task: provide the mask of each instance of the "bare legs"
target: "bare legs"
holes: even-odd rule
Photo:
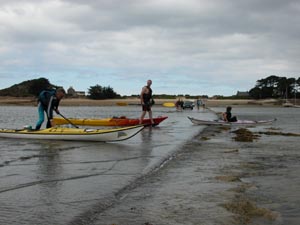
[[[141,125],[146,114],[146,111],[143,111],[140,118],[140,123]],[[152,115],[152,111],[148,111],[149,117],[151,121],[151,124],[155,124],[154,123]]]
[[[150,111],[148,112],[149,116],[150,120],[151,120],[151,124],[155,124],[154,123],[152,116],[152,111]]]
[[[144,119],[146,112],[147,111],[143,111],[140,118],[140,122],[138,123],[142,124],[143,119]]]

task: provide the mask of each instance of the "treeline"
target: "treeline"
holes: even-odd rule
[[[261,99],[270,98],[289,98],[300,97],[300,78],[294,78],[280,77],[275,75],[271,75],[266,78],[261,79],[257,81],[255,86],[249,92],[249,97],[245,98]],[[0,96],[24,97],[28,97],[37,96],[42,90],[49,89],[54,89],[60,86],[51,84],[48,79],[44,78],[35,79],[26,81],[19,84],[16,84],[8,88],[0,90]],[[122,96],[114,91],[111,86],[105,87],[98,85],[92,86],[88,89],[88,93],[86,97],[92,99],[104,99],[125,98],[129,96]],[[208,98],[208,95],[194,95],[182,94],[176,95],[156,94],[153,98],[170,99],[174,99],[179,97],[192,98]],[[240,98],[240,96],[234,95],[229,97],[219,96],[213,96],[219,98]],[[139,95],[132,95],[129,97],[139,97]]]
[[[299,87],[300,89],[300,78],[294,78],[280,77],[275,75],[271,75],[266,78],[261,79],[257,81],[255,87],[250,90],[249,93],[250,97],[255,99],[276,98],[295,98],[293,97],[299,98],[300,96]]]
[[[30,80],[11,86],[11,87],[0,90],[0,96],[22,97],[37,97],[42,90],[44,90],[55,89],[59,87],[58,85],[51,84],[48,79],[44,78],[40,78],[36,79]],[[121,96],[115,92],[114,92],[113,88],[109,87],[103,87],[99,85],[96,85],[89,88],[87,97],[91,99],[107,99],[118,98]]]
[[[43,90],[48,89],[55,89],[59,87],[58,85],[51,84],[48,79],[44,78],[37,78],[39,79],[34,79],[22,82],[23,83],[16,84],[8,88],[0,90],[0,96],[23,97],[37,97],[39,93]],[[107,87],[98,84],[94,86],[90,86],[86,97],[92,99],[108,99],[121,98],[134,97],[139,98],[139,95],[122,96],[114,91],[112,87],[109,86]],[[185,94],[174,95],[160,94],[156,94],[153,98],[168,99],[175,99],[179,97],[192,98],[202,97],[203,98],[208,98],[207,95],[198,96],[200,95],[191,95]]]

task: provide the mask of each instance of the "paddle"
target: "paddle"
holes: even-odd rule
[[[221,118],[222,116],[222,112],[217,112],[210,108],[206,106],[205,105],[205,109],[207,109],[212,112],[218,116],[218,118]]]
[[[60,113],[57,113],[69,123],[76,128],[80,128],[74,124],[67,118]]]
[[[216,114],[217,114],[219,113],[210,108],[206,106],[205,105],[205,109],[206,109]]]

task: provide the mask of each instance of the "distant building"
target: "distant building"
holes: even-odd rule
[[[250,97],[249,92],[245,91],[247,92],[238,91],[237,92],[236,96],[239,97]]]
[[[71,85],[67,91],[67,95],[70,97],[76,98],[85,97],[85,92],[83,91],[75,91],[75,90]]]
[[[73,95],[73,98],[76,94],[76,91],[75,90],[72,86],[68,88],[67,92],[68,96],[72,97]]]
[[[85,96],[85,91],[76,91],[76,95],[79,97],[85,97],[86,95]]]

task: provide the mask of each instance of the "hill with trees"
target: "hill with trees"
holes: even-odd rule
[[[11,87],[0,90],[0,96],[19,97],[37,97],[39,93],[43,90],[48,89],[55,89],[59,87],[59,86],[50,83],[48,79],[44,78],[37,78],[39,79],[28,80],[12,86]],[[120,98],[121,96],[115,92],[114,92],[113,88],[109,87],[103,87],[99,85],[90,86],[87,97],[91,99],[107,99]]]
[[[37,78],[39,79],[28,80],[18,84],[16,84],[8,88],[7,88],[0,90],[0,96],[22,97],[29,97],[38,96],[39,93],[43,90],[48,89],[57,88],[58,86],[51,84],[48,79],[44,78]]]

